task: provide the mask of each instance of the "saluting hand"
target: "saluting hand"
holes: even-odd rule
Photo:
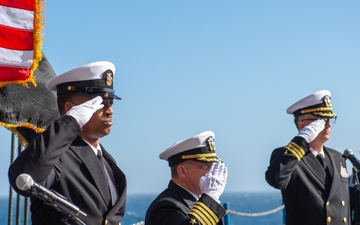
[[[71,116],[75,118],[81,127],[85,125],[96,111],[103,108],[105,106],[102,104],[103,100],[101,96],[98,96],[94,98],[83,103],[79,105],[73,106],[66,114]]]
[[[302,137],[309,143],[313,141],[317,136],[324,128],[325,127],[325,123],[324,119],[319,119],[312,122],[303,128],[299,131],[298,136]]]
[[[219,199],[225,188],[227,180],[228,172],[227,168],[224,163],[220,162],[215,162],[217,163],[213,163],[208,173],[200,178],[200,188],[202,192],[208,195],[214,199],[217,200]]]

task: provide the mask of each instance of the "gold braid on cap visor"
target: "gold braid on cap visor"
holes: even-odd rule
[[[213,161],[215,159],[219,161],[221,160],[217,157],[216,153],[205,153],[203,154],[198,154],[188,155],[184,155],[180,158],[185,159],[194,159],[206,161]],[[211,157],[213,158],[208,158]]]
[[[301,110],[301,112],[300,110],[301,114],[303,114],[319,111],[331,111],[332,109],[332,107],[318,107],[320,108],[316,108]]]
[[[335,118],[336,119],[337,118],[336,114],[335,114],[331,112],[323,113],[325,112],[314,112],[313,114],[317,116],[326,117]]]
[[[315,115],[323,117],[328,117],[335,118],[337,117],[335,113],[332,112],[332,107],[321,107],[317,108],[301,110],[300,112],[301,114],[312,113]],[[325,112],[326,111],[328,112]]]

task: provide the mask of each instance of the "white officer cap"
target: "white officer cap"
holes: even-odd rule
[[[332,111],[331,99],[331,95],[330,91],[326,90],[320,90],[298,101],[289,107],[286,112],[289,114],[293,114],[296,118],[297,117],[301,115],[310,113],[311,115],[327,118],[336,118],[336,114]]]
[[[215,140],[215,134],[211,131],[205,131],[190,138],[182,141],[178,141],[174,144],[168,148],[159,155],[159,158],[168,161],[170,167],[179,163],[186,160],[194,160],[204,162],[214,162],[221,161],[221,159],[217,157],[216,153]]]
[[[105,61],[99,61],[88,64],[82,66],[64,73],[56,77],[51,79],[46,83],[46,87],[51,91],[56,91],[58,95],[70,93],[81,93],[85,95],[92,96],[100,96],[104,98],[122,99],[115,94],[115,90],[113,88],[113,78],[115,71],[115,67],[113,63]]]

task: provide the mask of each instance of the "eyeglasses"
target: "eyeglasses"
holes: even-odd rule
[[[301,120],[300,122],[307,121],[314,121],[319,119],[323,119],[325,122],[326,123],[335,124],[337,117],[333,117],[335,118],[320,118],[306,119]]]

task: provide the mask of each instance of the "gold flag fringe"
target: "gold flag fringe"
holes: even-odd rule
[[[6,128],[16,135],[18,136],[19,140],[20,141],[22,145],[26,146],[29,144],[27,140],[23,137],[21,133],[20,133],[15,129],[18,127],[28,128],[33,130],[37,133],[41,133],[46,130],[43,128],[39,128],[34,125],[30,123],[12,124],[7,123],[3,122],[0,122],[0,126],[2,126]]]
[[[33,54],[34,54],[33,58],[33,62],[32,66],[28,80],[32,82],[35,87],[37,86],[36,82],[36,78],[33,75],[33,74],[42,58],[42,51],[43,31],[45,22],[44,17],[44,0],[35,0],[34,19],[34,34],[33,32],[34,38],[34,47]]]

